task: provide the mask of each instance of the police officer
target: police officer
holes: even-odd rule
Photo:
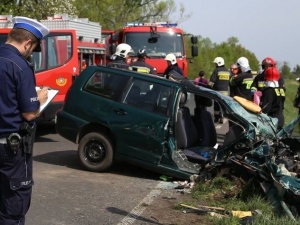
[[[229,86],[230,72],[225,66],[225,62],[223,58],[221,57],[216,57],[213,62],[214,63],[216,68],[213,72],[210,77],[209,86],[210,86],[215,90],[225,95],[229,95]],[[214,116],[215,122],[219,122],[222,123],[222,119],[220,115],[220,109],[219,105],[215,102],[214,107]]]
[[[1,86],[0,91],[0,158],[0,225],[21,225],[25,224],[25,215],[29,209],[31,197],[33,181],[32,172],[32,150],[35,132],[35,125],[34,120],[39,112],[40,105],[46,102],[48,93],[47,88],[42,89],[37,92],[35,87],[36,83],[33,66],[25,59],[30,57],[33,51],[41,51],[40,40],[49,33],[48,29],[43,25],[35,20],[24,17],[14,17],[13,20],[14,25],[8,36],[6,43],[0,46],[0,82]]]
[[[155,74],[155,71],[153,67],[149,64],[145,62],[146,57],[147,59],[147,54],[145,49],[140,49],[138,52],[138,59],[130,64],[131,69],[138,72],[150,74]]]
[[[107,67],[109,67],[123,69],[129,69],[129,64],[128,66],[127,60],[129,59],[130,55],[130,53],[133,53],[131,46],[125,43],[122,43],[117,46],[116,51],[111,57],[112,61],[107,64]]]

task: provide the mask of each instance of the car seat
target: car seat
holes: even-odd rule
[[[177,147],[178,149],[185,148],[186,148],[193,145],[197,143],[198,139],[197,129],[196,128],[192,119],[189,108],[185,106],[185,105],[187,101],[187,93],[182,93],[180,98],[179,107],[177,114],[176,133]]]
[[[187,100],[187,94],[182,94],[180,99],[179,108],[177,113],[176,132],[177,149],[181,149],[190,161],[200,163],[206,162],[208,160],[213,156],[216,150],[212,146],[214,145],[210,144],[208,146],[202,145],[203,141],[199,138],[197,127],[194,122],[190,114],[190,111],[188,107],[184,106]],[[209,112],[205,110],[206,109],[201,109],[200,113],[204,112],[203,114],[205,117],[200,117],[201,119],[211,121],[212,123],[212,119]],[[216,142],[216,134],[214,135],[211,141],[208,141],[210,137],[207,134],[207,143],[213,143],[214,139]],[[209,121],[206,128],[203,124],[204,129],[209,129],[210,123]],[[209,113],[210,119],[205,116],[209,116],[207,113]],[[201,114],[197,115],[201,116]]]
[[[210,112],[206,110],[207,107],[211,107],[213,103],[211,99],[205,98],[207,97],[196,96],[195,100],[196,102],[196,107],[194,110],[194,121],[198,134],[200,141],[200,145],[202,146],[209,147],[213,147],[216,145],[217,141],[217,134],[213,120]]]

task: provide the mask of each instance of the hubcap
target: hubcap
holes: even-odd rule
[[[100,141],[93,139],[86,144],[85,149],[85,153],[86,161],[88,161],[92,163],[100,163],[105,158],[106,152],[105,146]]]

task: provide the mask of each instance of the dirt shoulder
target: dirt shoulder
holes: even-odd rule
[[[160,225],[186,225],[209,224],[205,216],[198,214],[187,209],[180,209],[179,204],[183,203],[184,204],[192,205],[193,203],[196,204],[196,200],[192,198],[191,189],[179,189],[171,188],[169,189],[163,189],[160,194],[156,197],[152,203],[148,205],[146,209],[141,216],[138,217],[134,223],[134,224],[141,225],[151,224]]]

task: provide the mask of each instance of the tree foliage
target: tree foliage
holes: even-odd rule
[[[292,74],[298,77],[299,75],[300,77],[300,65],[297,64],[293,69]]]
[[[287,62],[283,62],[283,65],[279,68],[280,74],[284,79],[288,79],[291,78],[291,69]]]
[[[192,79],[198,76],[199,71],[202,70],[206,72],[208,78],[215,68],[215,64],[213,62],[214,58],[219,56],[224,58],[225,62],[225,67],[229,68],[230,64],[232,64],[236,62],[238,58],[243,56],[247,58],[251,68],[253,72],[259,70],[259,62],[256,57],[254,53],[251,52],[244,47],[239,44],[239,40],[235,37],[231,37],[227,39],[228,40],[219,44],[210,42],[212,41],[208,38],[203,38],[200,36],[198,36],[198,44],[197,44],[199,51],[199,55],[193,59],[193,63],[189,63],[189,79]],[[188,55],[191,55],[190,52],[191,45],[187,36],[186,40],[188,51]]]
[[[87,17],[92,21],[96,21],[101,23],[103,29],[117,29],[123,27],[126,22],[145,22],[166,21],[170,21],[171,17],[177,9],[176,5],[173,0],[166,0],[162,1],[154,0],[117,0],[119,1],[111,0],[74,0],[74,5],[76,9],[76,13],[78,17]],[[185,12],[183,4],[181,5],[179,16],[175,22],[178,22],[190,16],[184,13]]]
[[[55,14],[70,14],[70,15],[74,14],[75,10],[75,9],[72,3],[72,0],[7,0],[2,2],[0,2],[0,14],[4,15],[25,16],[32,18],[39,19],[37,20],[45,19],[49,16],[53,16]]]

